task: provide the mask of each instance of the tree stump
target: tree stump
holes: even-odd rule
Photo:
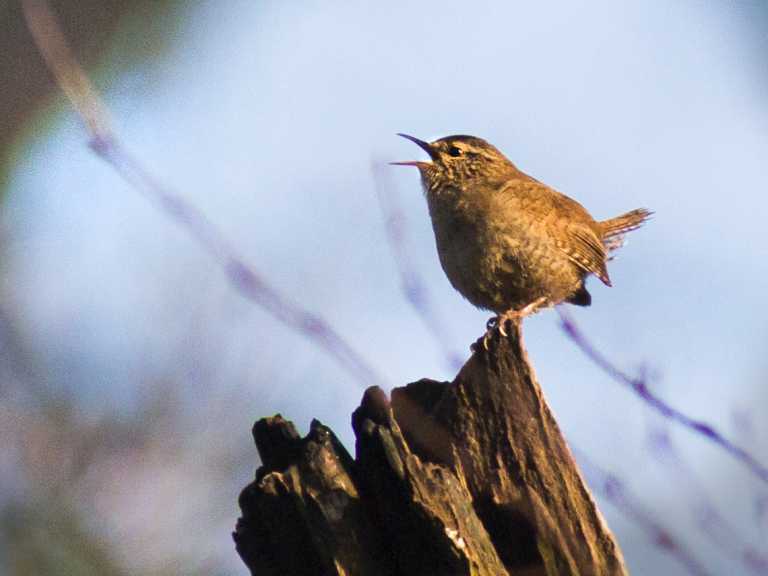
[[[309,434],[301,439],[292,424],[279,416],[259,420],[252,431],[262,462],[254,480],[240,495],[242,515],[233,534],[238,552],[254,576],[346,575],[355,576],[403,575],[544,576],[567,575],[619,576],[627,574],[622,555],[594,502],[539,387],[523,347],[519,325],[511,328],[509,337],[493,339],[486,351],[480,344],[452,383],[423,380],[393,390],[391,405],[380,388],[369,388],[351,419],[357,442],[354,461],[329,428],[313,420]]]

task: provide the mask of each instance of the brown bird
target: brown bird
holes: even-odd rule
[[[435,235],[440,262],[452,286],[475,306],[495,312],[498,316],[493,323],[503,333],[506,320],[519,319],[540,309],[564,302],[582,306],[591,305],[591,296],[585,287],[585,278],[592,273],[605,284],[611,286],[606,264],[611,251],[621,246],[623,234],[639,227],[652,213],[645,209],[637,209],[612,219],[597,221],[577,202],[522,172],[496,148],[483,139],[464,135],[447,136],[430,143],[405,134],[398,134],[415,143],[429,154],[431,161],[393,162],[419,168]]]

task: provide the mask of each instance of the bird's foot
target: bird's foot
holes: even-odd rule
[[[506,331],[506,326],[507,322],[519,322],[524,318],[534,313],[544,306],[547,300],[547,297],[540,297],[519,310],[509,310],[499,315],[496,320],[496,324],[501,335],[508,338],[508,334]]]
[[[512,309],[489,319],[486,324],[486,331],[482,339],[482,345],[484,350],[489,351],[489,343],[497,331],[503,337],[508,337],[507,322],[519,322],[524,318],[534,313],[546,304],[547,300],[546,297],[541,297],[518,310]],[[475,345],[470,348],[474,351]]]
[[[498,323],[499,319],[497,315],[489,319],[486,324],[486,331],[482,339],[482,345],[484,350],[487,351],[489,350],[488,344],[490,340],[493,336],[495,332],[499,327]],[[471,349],[474,353],[476,344],[471,345]]]

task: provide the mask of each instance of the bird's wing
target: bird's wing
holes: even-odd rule
[[[569,259],[582,269],[595,275],[606,285],[611,286],[606,265],[607,250],[600,238],[596,223],[585,209],[576,201],[551,189],[554,210],[557,215],[555,219],[557,230],[553,230],[553,234],[560,230],[566,232],[563,240],[556,234],[558,248],[564,252]]]
[[[606,266],[606,249],[601,239],[599,226],[581,204],[527,175],[520,173],[516,182],[505,187],[505,192],[517,196],[522,205],[535,217],[536,224],[544,229],[549,237],[553,239],[556,245],[573,263],[586,272],[594,274],[606,285],[611,285]]]
[[[611,282],[607,271],[605,249],[602,243],[598,242],[596,237],[592,231],[585,227],[570,225],[567,230],[570,241],[566,242],[558,241],[558,247],[567,255],[569,259],[582,269],[595,275],[606,285],[611,286]]]

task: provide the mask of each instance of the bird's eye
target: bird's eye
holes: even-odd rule
[[[463,150],[455,146],[451,146],[448,150],[448,154],[452,157],[459,157],[463,154]]]

